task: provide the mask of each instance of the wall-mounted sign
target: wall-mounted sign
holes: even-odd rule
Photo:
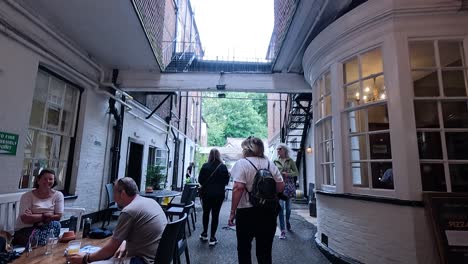
[[[16,155],[17,146],[18,142],[18,135],[16,134],[12,134],[0,131],[0,154],[12,155]]]
[[[433,193],[424,193],[425,208],[435,236],[441,262],[445,264],[451,264],[468,263],[468,194],[464,193]]]

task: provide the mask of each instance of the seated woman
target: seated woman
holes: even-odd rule
[[[57,184],[54,170],[43,169],[35,179],[34,186],[34,190],[24,193],[21,198],[20,201],[19,215],[16,221],[13,243],[15,245],[25,246],[28,242],[30,236],[34,231],[34,237],[36,237],[38,245],[45,245],[47,242],[47,238],[51,230],[53,230],[55,237],[59,235],[61,226],[59,220],[60,220],[64,210],[64,197],[62,193],[53,189]]]

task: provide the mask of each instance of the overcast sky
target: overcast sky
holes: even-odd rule
[[[195,14],[195,18],[200,35],[200,38],[205,51],[205,58],[210,59],[214,59],[217,55],[220,59],[237,60],[247,60],[264,59],[267,51],[273,28],[273,0],[190,0]]]

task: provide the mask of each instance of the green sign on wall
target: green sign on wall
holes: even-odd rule
[[[16,155],[18,140],[18,135],[16,134],[12,134],[0,131],[0,154],[12,155]]]

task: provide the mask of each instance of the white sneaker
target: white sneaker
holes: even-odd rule
[[[209,242],[209,246],[215,246],[218,242],[218,241],[215,237],[211,237]]]
[[[201,233],[199,239],[200,237],[200,240],[204,241],[208,241],[208,237],[207,234],[202,233],[202,235]]]
[[[279,237],[279,238],[283,240],[286,239],[286,235],[284,230],[282,231],[281,232],[281,233]]]

